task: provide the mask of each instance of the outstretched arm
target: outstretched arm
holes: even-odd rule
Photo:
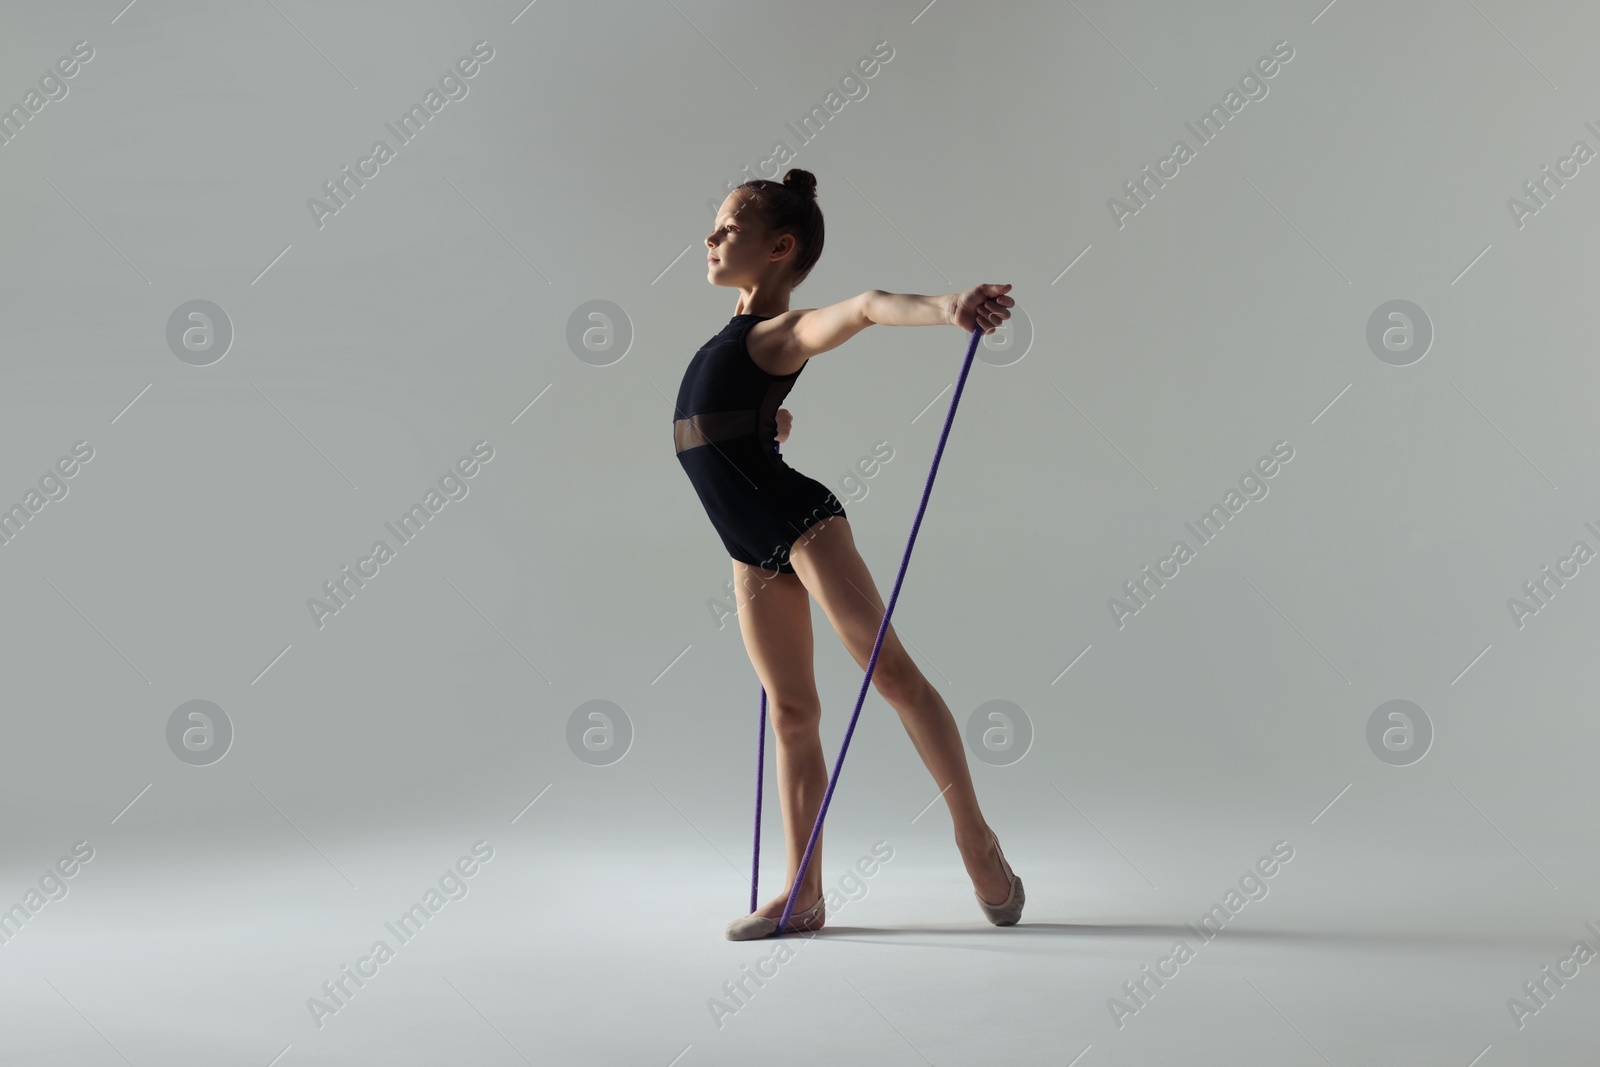
[[[901,326],[943,325],[952,323],[952,310],[955,294],[935,295],[903,294],[872,290],[865,294],[866,314],[871,321],[878,324]]]
[[[899,294],[874,289],[827,307],[789,311],[777,317],[788,334],[784,344],[785,365],[797,367],[815,355],[837,348],[870,324],[906,326],[955,325],[968,332],[980,325],[990,334],[1008,318],[1015,299],[1005,295],[1011,284],[983,284],[958,293],[939,295]]]
[[[815,355],[837,348],[866,327],[875,324],[898,325],[922,325],[945,324],[953,321],[954,302],[958,294],[935,296],[890,293],[874,289],[830,306],[792,311],[779,318],[788,318],[789,340],[786,346],[790,364],[801,363]]]
[[[986,334],[991,333],[1010,317],[1009,309],[1016,302],[1007,294],[1011,284],[982,284],[958,293],[936,296],[888,293],[877,290],[865,294],[867,315],[873,322],[890,325],[955,325],[968,332],[981,324]]]

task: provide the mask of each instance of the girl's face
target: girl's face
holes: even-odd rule
[[[731,193],[720,208],[712,231],[705,240],[708,250],[708,279],[714,284],[735,287],[758,280],[770,263],[773,249],[763,226],[753,210],[746,208],[742,197]]]

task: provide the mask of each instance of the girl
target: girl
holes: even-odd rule
[[[707,239],[708,281],[740,291],[734,316],[690,361],[678,393],[674,427],[676,454],[732,559],[739,624],[751,663],[766,691],[777,748],[775,758],[789,865],[784,891],[752,914],[729,923],[725,937],[741,941],[775,934],[827,787],[828,775],[819,733],[820,707],[813,672],[809,595],[818,601],[848,650],[865,670],[886,608],[853,541],[843,507],[826,487],[785,464],[776,446],[788,434],[789,413],[779,407],[810,357],[836,348],[869,325],[948,325],[991,333],[1010,316],[1009,285],[980,285],[959,294],[928,296],[870,291],[828,307],[789,310],[791,290],[801,284],[822,253],[824,229],[811,172],[791,168],[780,183],[762,179],[745,182],[727,195]],[[1022,882],[1012,871],[979,808],[965,759],[959,728],[943,699],[910,659],[891,626],[886,632],[871,683],[895,710],[950,808],[958,847],[984,915],[995,925],[1014,925],[1025,901]],[[818,929],[824,924],[820,835],[785,931]]]

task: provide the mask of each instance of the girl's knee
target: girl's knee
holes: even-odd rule
[[[917,696],[927,681],[907,655],[896,660],[887,663],[881,658],[873,673],[873,684],[883,698],[897,708],[918,704]]]
[[[787,740],[803,740],[816,739],[819,735],[821,709],[819,701],[799,701],[781,698],[769,698],[769,712],[775,736]]]

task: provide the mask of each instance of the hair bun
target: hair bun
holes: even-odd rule
[[[811,172],[796,168],[788,171],[782,181],[783,185],[811,198],[816,198],[816,178]]]

